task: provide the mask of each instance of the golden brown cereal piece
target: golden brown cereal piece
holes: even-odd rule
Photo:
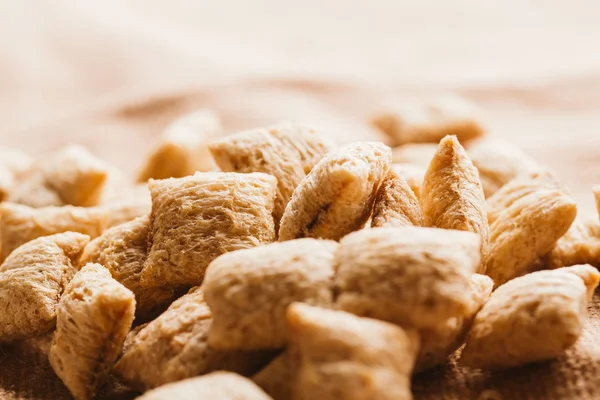
[[[477,170],[472,163],[455,136],[447,136],[440,141],[439,148],[433,159],[425,176],[423,183],[420,200],[423,212],[425,226],[474,232],[481,236],[482,253],[485,254],[489,240],[489,228],[486,211],[486,205]]]
[[[48,355],[53,337],[55,331],[50,331],[41,335],[26,339],[17,343],[19,350],[24,351],[26,354],[35,356],[40,357],[47,360]]]
[[[140,275],[147,256],[147,242],[149,227],[149,216],[147,215],[108,229],[101,235],[93,240],[86,246],[80,264],[95,263],[101,264],[109,270],[113,278],[133,292],[136,298],[136,317],[143,319],[155,315],[158,310],[174,296],[172,289],[159,287],[147,288],[140,285]]]
[[[370,216],[377,191],[388,171],[391,157],[389,148],[378,142],[357,142],[331,152],[322,159],[296,188],[281,220],[278,239],[282,241],[305,237],[310,237],[337,240],[347,234],[364,226]]]
[[[222,131],[221,123],[217,115],[208,110],[200,110],[181,117],[172,122],[165,130],[161,137],[150,153],[138,176],[138,182],[146,182],[150,179],[178,178],[194,174],[197,171],[210,171],[215,167],[206,143]]]
[[[429,165],[438,148],[438,143],[409,143],[411,144],[406,144],[392,148],[392,162],[399,164],[407,164],[416,165],[426,169]]]
[[[521,175],[533,173],[537,171],[541,168],[533,159],[516,147],[507,142],[497,139],[484,139],[469,147],[468,153],[473,163],[478,170],[481,182],[486,198],[488,198],[506,184],[515,178]]]
[[[67,286],[58,306],[56,329],[49,353],[49,361],[54,371],[77,400],[91,399],[108,377],[134,319],[135,301],[134,294],[112,278],[108,270],[98,264],[87,264],[78,272]]]
[[[98,208],[88,208],[69,206],[36,208],[10,203],[1,203],[0,208],[0,235],[2,254],[2,259],[6,258],[12,251],[21,245],[36,238],[69,231],[82,233],[94,238],[100,235],[106,227],[108,219],[108,212]]]
[[[419,202],[414,193],[406,181],[392,169],[388,173],[379,190],[374,205],[372,217],[371,227],[390,227],[413,226],[423,226],[423,217]]]
[[[422,143],[429,142],[436,143],[445,136],[451,134],[456,135],[462,142],[483,136],[485,132],[478,120],[478,111],[475,106],[463,98],[452,95],[445,95],[437,98],[423,99],[415,99],[395,104],[390,104],[380,113],[371,120],[372,124],[385,133],[398,145],[409,143]]]
[[[105,163],[92,155],[84,147],[72,145],[66,147],[48,159],[42,162],[28,175],[20,180],[21,182],[11,194],[10,201],[34,207],[69,205],[89,207],[98,204],[109,172]]]
[[[337,242],[306,238],[227,253],[214,260],[208,267],[204,287],[206,300],[214,315],[214,321],[209,336],[209,344],[215,348],[230,350],[281,349],[289,342],[289,332],[285,316],[287,308],[292,302],[299,301],[330,308],[333,300],[332,286],[334,254],[339,245]]]
[[[597,268],[600,268],[600,222],[597,216],[590,218],[576,219],[566,234],[559,239],[551,252],[544,257],[544,264],[551,269],[581,264],[589,264]]]
[[[304,400],[315,399],[338,399],[342,400],[365,399],[391,400],[412,399],[410,380],[418,347],[418,335],[412,331],[405,331],[400,327],[380,321],[358,317],[342,311],[329,310],[300,303],[293,303],[288,310],[288,318],[293,339],[293,344],[298,350],[300,361],[297,379],[296,398]]]
[[[600,216],[600,185],[596,185],[595,187],[594,185],[593,192],[595,197],[598,213]]]
[[[5,201],[9,197],[10,193],[13,188],[15,181],[14,174],[5,166],[0,164],[0,202]]]
[[[286,122],[275,125],[251,130],[228,136],[209,145],[210,150],[217,164],[224,172],[263,172],[275,176],[278,181],[277,197],[274,212],[274,220],[278,223],[294,190],[306,175],[323,156],[332,148],[316,130],[292,122]]]
[[[471,305],[470,278],[480,263],[480,239],[476,234],[461,231],[411,227],[396,228],[377,228],[362,230],[346,236],[340,243],[335,262],[336,274],[334,281],[338,296],[336,302],[338,308],[363,316],[379,319],[405,326],[424,327],[433,327],[450,318],[468,315]]]
[[[392,164],[391,168],[402,178],[406,181],[411,188],[417,198],[420,199],[421,188],[426,171],[426,167],[422,167],[415,164],[402,163],[400,164]]]
[[[487,207],[488,223],[491,225],[509,207],[518,200],[542,189],[553,189],[562,187],[553,172],[543,167],[539,171],[517,177],[502,187],[487,199]]]
[[[415,372],[420,372],[444,363],[452,353],[454,353],[463,343],[475,316],[491,295],[493,287],[493,281],[487,276],[478,274],[474,274],[471,278],[471,291],[472,297],[471,310],[467,316],[450,318],[439,325],[432,328],[421,329],[419,332],[421,344],[415,367]]]
[[[560,355],[578,340],[585,319],[588,299],[588,291],[593,292],[600,279],[600,273],[592,266],[578,266],[549,271],[539,271],[514,279],[499,287],[477,315],[467,338],[467,343],[462,353],[461,363],[474,368],[497,369],[516,367],[524,364],[552,359]]]
[[[490,245],[486,261],[486,274],[494,280],[496,287],[528,271],[534,262],[552,250],[559,238],[565,234],[576,217],[577,211],[576,203],[560,188],[553,189],[540,189],[517,200],[503,212],[491,226]]]
[[[213,400],[272,400],[268,395],[248,379],[233,373],[225,372],[214,372],[203,376],[192,378],[177,382],[168,384],[148,392],[136,399],[139,400],[196,400],[200,399]]]
[[[5,261],[0,268],[0,342],[12,341],[35,337],[51,330],[55,326],[57,305],[65,287],[76,271],[76,264],[83,248],[89,240],[88,236],[71,232],[59,234],[40,238],[27,243],[15,250]]]
[[[208,346],[207,337],[212,321],[211,313],[203,298],[203,291],[196,287],[172,304],[168,309],[156,319],[150,322],[135,335],[114,368],[114,374],[129,385],[144,391],[168,383],[219,370],[230,370],[242,374],[253,374],[268,362],[272,356],[270,352],[219,351]]]
[[[223,253],[253,247],[271,242],[276,238],[272,213],[275,199],[276,179],[272,176],[261,173],[242,174],[238,173],[208,172],[178,179],[150,180],[149,185],[152,197],[152,209],[148,247],[149,253],[142,272],[141,284],[148,287],[163,286],[173,287],[198,285],[202,282],[206,268],[210,262]]]
[[[294,396],[296,380],[298,369],[297,362],[298,364],[297,355],[291,355],[292,349],[288,348],[271,362],[263,369],[252,377],[253,382],[257,385],[275,400],[281,400],[292,399]]]

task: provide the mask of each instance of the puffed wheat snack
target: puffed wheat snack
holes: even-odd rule
[[[552,251],[545,256],[543,261],[546,266],[551,269],[581,264],[589,264],[597,268],[600,267],[600,222],[596,216],[585,218],[577,218],[565,235],[558,240]]]
[[[418,347],[418,337],[413,331],[405,331],[400,327],[380,321],[358,317],[342,311],[329,310],[300,303],[293,303],[288,310],[288,318],[293,339],[293,344],[298,350],[300,361],[297,378],[296,394],[295,398],[300,400],[323,399],[334,399],[345,400],[362,399],[395,400],[412,399],[410,379]]]
[[[135,301],[133,293],[112,278],[108,270],[98,264],[86,264],[67,286],[58,306],[56,330],[49,353],[49,360],[53,369],[76,400],[90,400],[108,377],[134,319]]]
[[[274,218],[277,226],[295,189],[305,176],[332,147],[316,130],[294,123],[286,122],[267,127],[255,129],[231,135],[210,144],[209,148],[218,166],[225,172],[262,172],[275,176],[278,181],[277,195],[274,212]]]
[[[600,185],[596,185],[595,187],[594,185],[593,192],[595,197],[598,213],[600,216]]]
[[[107,226],[108,218],[108,212],[99,208],[89,208],[69,206],[34,208],[22,205],[10,203],[1,203],[0,208],[0,235],[2,259],[6,258],[12,251],[21,245],[36,238],[69,231],[82,233],[94,238],[100,235]]]
[[[140,319],[155,315],[157,310],[174,297],[173,289],[158,287],[146,288],[140,284],[140,277],[147,254],[147,241],[150,221],[147,215],[111,228],[105,231],[87,245],[81,258],[81,266],[90,263],[98,263],[109,270],[113,278],[133,292],[136,298],[136,316]]]
[[[194,288],[190,292],[174,302],[163,314],[140,329],[127,346],[114,368],[115,375],[129,385],[140,390],[148,390],[169,383],[219,370],[228,370],[245,375],[254,373],[268,362],[271,356],[269,352],[220,351],[208,346],[207,337],[212,324],[212,315],[204,300],[202,288]]]
[[[253,247],[271,242],[276,238],[272,214],[276,188],[276,179],[272,176],[261,173],[244,174],[240,173],[206,172],[183,178],[173,178],[162,180],[150,180],[149,186],[152,197],[152,208],[148,248],[148,257],[145,262],[141,277],[142,285],[148,287],[165,286],[172,287],[197,285],[202,282],[206,268],[210,262],[223,253]]]
[[[288,305],[297,301],[330,308],[333,300],[332,287],[334,253],[339,246],[337,242],[305,238],[227,253],[214,260],[208,267],[204,286],[206,300],[214,315],[214,321],[209,336],[209,345],[219,349],[277,349],[285,347],[290,337],[285,316]]]
[[[187,379],[179,382],[168,384],[148,392],[136,399],[139,400],[196,400],[200,399],[213,400],[273,400],[268,396],[262,390],[249,380],[233,373],[223,372],[213,372],[213,373],[199,377]]]
[[[548,169],[540,169],[539,171],[517,177],[503,186],[487,199],[487,208],[488,222],[490,225],[498,219],[500,215],[514,203],[524,197],[537,192],[543,189],[548,189],[563,188],[552,171]]]
[[[432,328],[427,328],[419,330],[420,340],[421,344],[415,367],[415,372],[420,372],[444,363],[452,353],[456,351],[464,342],[466,336],[471,326],[473,319],[489,298],[492,292],[493,286],[493,281],[487,276],[478,274],[474,274],[471,278],[471,289],[472,299],[471,308],[468,314],[464,317],[457,317],[451,318]]]
[[[174,121],[167,127],[147,158],[138,175],[137,182],[146,182],[150,179],[178,178],[194,174],[197,171],[209,171],[215,168],[206,144],[222,131],[221,123],[217,115],[208,110],[200,110],[183,116]]]
[[[281,220],[278,239],[282,241],[305,237],[310,237],[337,240],[347,234],[364,226],[371,213],[376,194],[389,168],[391,153],[388,147],[378,142],[357,142],[328,153],[313,169],[296,188]]]
[[[273,360],[264,368],[252,377],[253,382],[257,385],[275,400],[281,400],[294,399],[294,394],[298,369],[297,362],[297,356],[291,354],[292,350],[288,348]]]
[[[471,307],[470,278],[480,263],[480,239],[476,234],[469,232],[428,228],[405,227],[401,228],[375,228],[358,231],[347,236],[341,241],[335,260],[335,288],[339,294],[336,300],[336,307],[361,316],[379,319],[405,326],[413,326],[419,328],[435,326],[448,319],[467,315]]]
[[[485,132],[477,118],[479,113],[476,107],[465,99],[458,96],[448,94],[434,98],[414,99],[394,104],[388,104],[385,109],[372,119],[372,124],[385,133],[398,145],[409,143],[419,143],[432,142],[436,143],[445,136],[451,134],[455,135],[463,142],[483,136]]]
[[[66,285],[76,272],[76,267],[80,254],[89,240],[88,236],[71,232],[38,238],[23,245],[15,250],[5,261],[0,268],[0,331],[0,342],[12,341],[35,337],[51,330],[56,324],[56,311],[58,303]]]
[[[114,196],[104,201],[99,207],[105,210],[109,213],[108,227],[112,227],[135,219],[142,216],[148,215],[151,211],[151,197],[146,183],[137,185],[119,192],[119,196]]]
[[[9,201],[35,207],[70,205],[86,207],[97,205],[104,189],[108,174],[108,169],[105,163],[91,154],[81,146],[72,145],[66,147],[48,159],[42,162],[28,175],[21,179],[21,183],[12,192]]]
[[[486,274],[494,280],[496,287],[530,270],[531,266],[541,257],[550,252],[557,242],[567,231],[576,217],[577,211],[576,203],[560,188],[536,190],[532,193],[521,198],[510,205],[491,226],[490,245],[486,263]]]
[[[447,136],[440,141],[439,148],[432,160],[423,182],[420,199],[423,212],[425,226],[474,232],[481,237],[482,254],[485,256],[489,240],[489,227],[487,219],[485,199],[477,170],[474,166],[455,136]],[[480,268],[478,272],[485,272]]]
[[[600,275],[596,269],[590,266],[576,266],[556,270],[535,272],[515,279],[499,287],[477,315],[467,339],[467,343],[462,353],[461,363],[474,368],[495,369],[509,368],[531,363],[552,359],[563,354],[565,350],[574,344],[580,335],[587,311],[588,294],[597,287]]]
[[[390,227],[413,226],[423,226],[423,217],[420,206],[419,201],[406,181],[392,168],[384,179],[376,197],[372,216],[371,227]]]
[[[519,148],[499,139],[484,139],[469,147],[468,153],[473,163],[478,170],[481,182],[486,198],[488,198],[506,184],[515,178],[521,175],[533,173],[539,170],[540,166],[530,157],[519,149]]]

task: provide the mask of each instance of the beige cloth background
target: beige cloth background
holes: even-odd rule
[[[298,2],[271,0],[168,1],[146,0],[108,1],[0,0],[0,145],[22,147],[36,154],[52,150],[66,143],[77,142],[89,146],[92,151],[132,173],[155,137],[173,117],[198,107],[211,107],[222,115],[228,132],[291,118],[327,128],[339,141],[382,138],[363,121],[387,97],[423,91],[451,90],[464,95],[484,108],[489,133],[515,142],[541,162],[551,165],[571,188],[585,213],[592,211],[591,183],[600,183],[600,78],[600,7],[595,0],[548,1],[434,0],[305,0]],[[600,351],[596,343],[599,309],[594,306],[590,326],[577,348],[557,362],[496,374],[465,371],[453,364],[416,379],[415,390],[417,399],[489,399],[487,389],[498,389],[506,399],[600,399],[599,379]],[[12,348],[0,349],[0,398],[69,398],[43,362],[33,364],[17,356]]]

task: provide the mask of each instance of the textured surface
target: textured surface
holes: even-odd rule
[[[184,381],[163,386],[147,393],[140,397],[139,400],[169,400],[173,399],[186,400],[209,399],[238,400],[268,400],[271,398],[266,394],[252,382],[236,374],[223,372],[215,372],[202,377],[188,379]]]
[[[269,352],[218,351],[208,346],[207,337],[212,321],[211,313],[204,300],[203,293],[200,289],[195,288],[172,304],[168,310],[139,330],[126,345],[124,353],[115,366],[115,375],[133,387],[142,390],[147,390],[168,383],[219,370],[229,370],[241,374],[252,374],[266,364],[273,355]]]
[[[600,273],[592,266],[575,266],[557,270],[535,272],[508,282],[497,289],[475,318],[466,340],[466,345],[462,352],[461,363],[474,368],[497,369],[509,368],[556,358],[576,342],[580,335],[586,316],[588,293],[593,293],[600,279]]]
[[[292,335],[292,346],[297,349],[299,356],[299,363],[295,398],[303,400],[322,399],[359,400],[377,399],[382,400],[411,400],[410,379],[418,347],[418,336],[413,332],[406,332],[401,328],[385,322],[359,317],[342,311],[330,310],[295,302],[288,310],[288,319]]]
[[[226,252],[248,248],[271,242],[276,238],[272,213],[274,205],[276,186],[276,179],[272,176],[261,173],[242,174],[238,173],[206,172],[187,177],[150,181],[149,186],[152,197],[152,209],[149,234],[148,253],[141,276],[141,284],[146,287],[161,286],[195,286],[202,282],[206,268],[213,259]]]
[[[330,308],[333,301],[332,287],[334,254],[339,246],[337,242],[305,238],[290,241],[275,243],[242,251],[225,254],[214,260],[209,266],[204,284],[206,301],[214,315],[214,321],[209,336],[209,345],[219,349],[281,349],[289,342],[289,334],[285,315],[289,305],[296,301]]]
[[[589,264],[597,268],[600,268],[600,221],[596,215],[592,217],[578,217],[568,230],[566,234],[559,239],[551,252],[544,257],[543,261],[548,268],[557,268],[580,264]]]
[[[279,233],[279,241],[308,237],[338,240],[345,235],[363,226],[370,216],[377,191],[388,171],[391,158],[391,150],[382,143],[372,142],[359,142],[335,150],[327,154],[302,181],[295,190],[282,218]]]
[[[353,233],[342,239],[335,260],[336,275],[334,279],[337,295],[336,306],[344,310],[363,316],[419,327],[432,327],[449,318],[466,315],[472,302],[469,286],[470,278],[480,263],[480,239],[475,233],[460,231],[413,227],[396,228],[374,228]]]
[[[396,170],[392,168],[384,179],[378,192],[374,204],[371,225],[371,227],[389,227],[412,226],[423,226],[423,217],[419,201],[412,189],[407,182]]]
[[[78,272],[67,286],[58,306],[56,329],[48,355],[51,366],[73,395],[76,400],[89,400],[94,396],[99,387],[105,383],[108,377],[134,319],[135,301],[134,294],[112,278],[108,270],[98,264],[87,264]]]
[[[420,196],[420,203],[424,215],[424,226],[473,232],[479,235],[481,239],[482,262],[487,254],[490,233],[485,206],[485,199],[478,172],[458,140],[455,136],[446,136],[439,142],[439,147],[432,160],[424,178]],[[484,272],[484,263],[477,272]]]
[[[277,195],[273,215],[277,227],[286,207],[295,189],[306,175],[333,146],[328,144],[324,136],[316,130],[296,123],[284,122],[276,125],[247,131],[232,135],[210,144],[209,148],[217,164],[223,171],[248,173],[253,172],[262,172],[275,176],[278,181]]]
[[[27,242],[40,237],[70,231],[82,233],[94,238],[100,235],[106,227],[108,220],[108,211],[97,208],[88,208],[68,206],[60,207],[31,208],[26,206],[10,203],[1,203],[0,208],[2,215],[0,222],[0,229],[2,248],[2,259],[6,258],[14,249]]]

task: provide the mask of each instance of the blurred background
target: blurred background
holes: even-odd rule
[[[553,166],[585,207],[591,209],[590,183],[600,183],[600,23],[600,6],[593,0],[552,1],[418,0],[305,0],[301,2],[224,0],[214,1],[171,0],[85,1],[0,1],[0,145],[22,147],[35,154],[53,150],[69,142],[83,143],[98,155],[130,172],[140,164],[154,138],[172,118],[200,107],[209,107],[221,114],[228,132],[258,126],[290,118],[329,129],[340,140],[383,139],[365,122],[382,100],[393,95],[430,91],[453,91],[466,97],[485,109],[485,124],[491,134],[512,141],[541,162]]]

